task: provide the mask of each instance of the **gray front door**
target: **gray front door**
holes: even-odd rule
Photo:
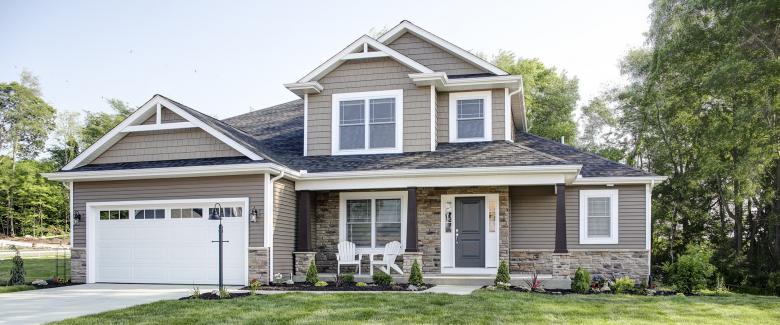
[[[455,267],[485,267],[485,197],[461,197],[455,199]]]

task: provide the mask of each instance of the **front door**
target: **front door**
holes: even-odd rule
[[[485,197],[459,197],[455,199],[455,267],[485,267]]]

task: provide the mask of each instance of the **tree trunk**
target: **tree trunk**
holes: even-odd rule
[[[739,181],[735,179],[734,184],[734,216],[733,216],[735,224],[734,227],[734,233],[735,247],[737,256],[741,255],[742,249],[742,244],[743,226],[742,228],[743,206],[744,202],[741,198],[740,187]]]
[[[775,227],[774,250],[775,254],[774,254],[776,262],[776,270],[780,270],[780,159],[776,159],[775,163],[776,173],[774,181],[775,185],[774,201],[773,206],[773,216]]]
[[[7,193],[8,209],[8,213],[10,233],[10,237],[15,237],[14,217],[13,216],[14,212],[13,205],[13,196],[11,183],[15,181],[16,154],[17,153],[18,141],[14,140],[12,147],[12,169],[11,178],[9,181],[9,187]]]

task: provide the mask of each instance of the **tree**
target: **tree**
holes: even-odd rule
[[[609,107],[608,94],[604,94],[593,99],[586,105],[582,107],[582,114],[580,118],[580,122],[583,128],[583,132],[578,141],[578,145],[583,149],[597,154],[608,159],[615,161],[621,161],[624,157],[624,149],[621,141],[623,137],[618,130],[617,126],[618,119],[613,108]]]
[[[107,133],[136,110],[132,108],[126,103],[117,99],[106,99],[109,106],[113,109],[114,113],[110,113],[100,112],[96,113],[90,112],[86,112],[86,121],[84,126],[81,131],[81,139],[80,144],[81,148],[86,148],[90,146]]]
[[[493,63],[500,68],[508,73],[522,76],[523,80],[526,109],[528,132],[557,141],[564,137],[567,144],[574,144],[576,140],[577,128],[573,115],[579,96],[577,78],[569,78],[565,72],[559,72],[553,67],[546,67],[539,59],[517,59],[514,53],[507,51],[500,51],[498,55],[493,58]]]

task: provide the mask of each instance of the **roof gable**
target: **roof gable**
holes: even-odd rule
[[[449,77],[458,76],[493,76],[494,74],[489,71],[448,52],[440,47],[428,41],[421,38],[410,32],[406,31],[393,41],[387,44],[388,46],[433,70],[437,72],[445,72]]]

